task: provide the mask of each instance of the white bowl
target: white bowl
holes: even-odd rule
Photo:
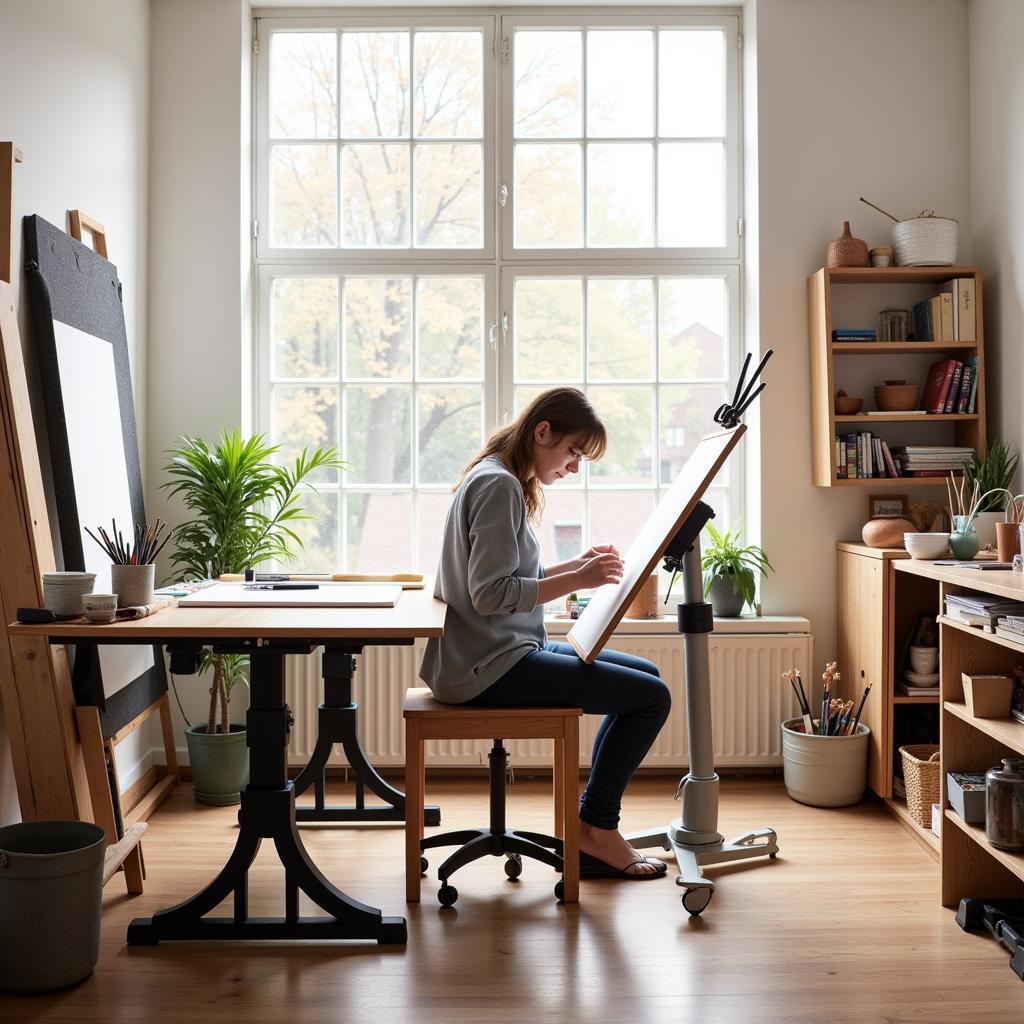
[[[942,557],[947,551],[950,533],[917,533],[909,532],[904,534],[904,546],[913,559],[932,560]]]

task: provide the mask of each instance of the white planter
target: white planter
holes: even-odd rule
[[[828,807],[848,806],[861,800],[865,786],[869,728],[859,723],[856,734],[849,736],[830,736],[808,735],[802,731],[802,719],[796,718],[782,723],[784,779],[788,794],[796,801],[813,806]]]

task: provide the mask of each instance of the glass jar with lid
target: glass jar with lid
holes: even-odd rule
[[[1002,765],[989,769],[986,774],[986,833],[989,843],[1001,849],[1010,850],[1024,850],[1024,758],[1003,758]]]

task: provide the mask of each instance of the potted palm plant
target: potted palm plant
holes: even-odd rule
[[[754,605],[757,575],[773,570],[762,548],[755,545],[739,546],[740,533],[733,535],[729,530],[722,534],[709,524],[706,528],[712,542],[702,553],[702,566],[705,597],[710,599],[714,614],[721,617],[737,617],[745,604]]]
[[[225,573],[239,573],[268,561],[292,563],[304,544],[292,527],[299,521],[311,518],[300,505],[301,487],[317,470],[346,468],[332,448],[301,451],[291,466],[279,465],[273,460],[281,446],[267,444],[262,434],[244,439],[237,430],[223,433],[214,447],[198,437],[181,437],[181,446],[166,453],[171,458],[164,468],[170,479],[161,486],[172,496],[178,496],[192,517],[174,529],[171,561],[175,578],[196,579],[216,578]],[[244,726],[230,721],[230,700],[233,687],[247,679],[248,660],[245,656],[216,654],[207,648],[200,662],[200,672],[213,670],[207,721],[186,727],[186,737],[197,802],[212,804],[237,803],[248,776]]]
[[[1007,500],[1020,458],[1010,444],[997,440],[991,440],[988,445],[985,456],[979,459],[976,451],[964,467],[964,490],[967,495],[987,495],[974,517],[974,526],[980,545],[996,546],[996,523],[1003,521]]]

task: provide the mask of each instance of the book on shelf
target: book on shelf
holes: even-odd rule
[[[926,411],[922,409],[914,410],[902,410],[897,413],[900,417],[908,416],[927,415]],[[867,410],[864,415],[881,416],[891,416],[895,414],[890,411],[880,410]]]
[[[953,370],[953,375],[944,405],[944,413],[949,414],[953,412],[959,391],[964,367],[964,363],[957,360]]]
[[[921,406],[927,413],[938,414],[944,411],[945,405],[958,363],[956,359],[943,359],[932,364],[928,371]]]
[[[897,446],[892,448],[892,453],[903,476],[917,477],[961,475],[965,464],[972,456],[975,449],[964,447],[930,446]]]
[[[870,328],[840,328],[832,330],[832,341],[837,342],[848,341],[873,342],[877,340],[878,334],[877,330]]]
[[[869,432],[860,432],[835,437],[834,468],[837,479],[897,478],[901,475],[887,443]]]
[[[1007,639],[1019,644],[1024,644],[1024,632],[1010,629],[1000,623],[995,628],[995,634],[1005,639]]]
[[[948,614],[955,609],[958,617],[963,612],[973,615],[990,617],[994,626],[997,620],[1010,616],[1024,616],[1024,602],[1014,601],[1002,597],[979,594],[951,594],[945,596],[945,607]]]
[[[975,342],[977,332],[975,302],[975,281],[970,278],[956,278],[938,285],[935,294],[914,304],[909,321],[913,325],[914,340],[937,342]]]
[[[938,285],[939,294],[949,294],[953,319],[953,340],[967,342],[976,341],[975,283],[972,278],[955,278]]]
[[[896,692],[901,695],[910,696],[938,696],[940,692],[938,685],[926,687],[912,685],[903,680],[897,680],[895,684]]]

